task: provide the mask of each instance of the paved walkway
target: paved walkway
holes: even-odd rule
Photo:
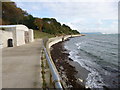
[[[40,73],[40,59],[41,45],[42,47],[41,42],[41,40],[36,40],[35,42],[24,45],[17,47],[9,48],[5,48],[3,49],[2,64],[2,88],[39,88],[43,86],[41,86]]]

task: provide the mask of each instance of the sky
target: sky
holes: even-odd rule
[[[94,32],[111,33],[118,33],[118,2],[119,0],[83,0],[13,0],[11,1],[15,1],[18,7],[22,8],[22,9],[27,11],[30,15],[31,14],[36,17],[45,18],[55,18],[60,22],[68,25],[73,29],[75,29],[79,31],[80,32]]]

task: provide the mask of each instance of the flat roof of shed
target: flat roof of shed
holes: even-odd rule
[[[0,28],[11,28],[15,27],[16,28],[24,31],[28,31],[28,27],[27,27],[24,25],[0,25]]]

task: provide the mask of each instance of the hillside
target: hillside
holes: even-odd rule
[[[71,29],[68,25],[62,24],[59,22],[54,18],[42,18],[34,17],[31,15],[26,12],[28,11],[25,11],[18,7],[17,6],[15,2],[2,2],[2,19],[0,17],[0,20],[2,20],[2,23],[4,25],[8,25],[21,24],[25,25],[29,28],[36,30],[40,30],[38,31],[43,32],[54,35],[73,34],[78,34],[80,33],[76,30]]]
[[[39,30],[34,30],[34,38],[36,39],[41,38],[45,38],[47,36],[49,38],[53,37],[55,36],[44,32],[40,32]]]

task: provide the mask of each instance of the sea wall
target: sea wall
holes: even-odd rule
[[[59,36],[61,37],[50,38],[48,42],[49,42],[49,46],[48,44],[49,48],[49,50],[51,46],[61,41],[62,41],[63,36]],[[83,34],[79,34],[77,35],[68,35],[64,36],[64,40],[65,40],[71,37],[75,37],[84,36]]]
[[[49,46],[48,44],[49,48],[53,45],[61,41],[62,41],[63,36],[59,36],[61,37],[50,38],[48,42],[49,42]],[[68,38],[72,36],[68,35],[64,37],[64,40],[68,39]]]
[[[63,36],[58,37],[50,38],[47,43],[47,50],[52,63],[52,64],[54,67],[58,75],[59,75],[59,73],[56,67],[54,61],[53,63],[53,58],[51,57],[50,48],[51,46],[57,43],[62,41],[63,37]],[[64,39],[65,40],[71,37],[73,37],[84,36],[80,34],[78,35],[68,35],[64,36]],[[67,85],[65,81],[63,80],[61,80],[61,82],[64,88],[67,88]],[[60,77],[61,79],[61,76]]]

